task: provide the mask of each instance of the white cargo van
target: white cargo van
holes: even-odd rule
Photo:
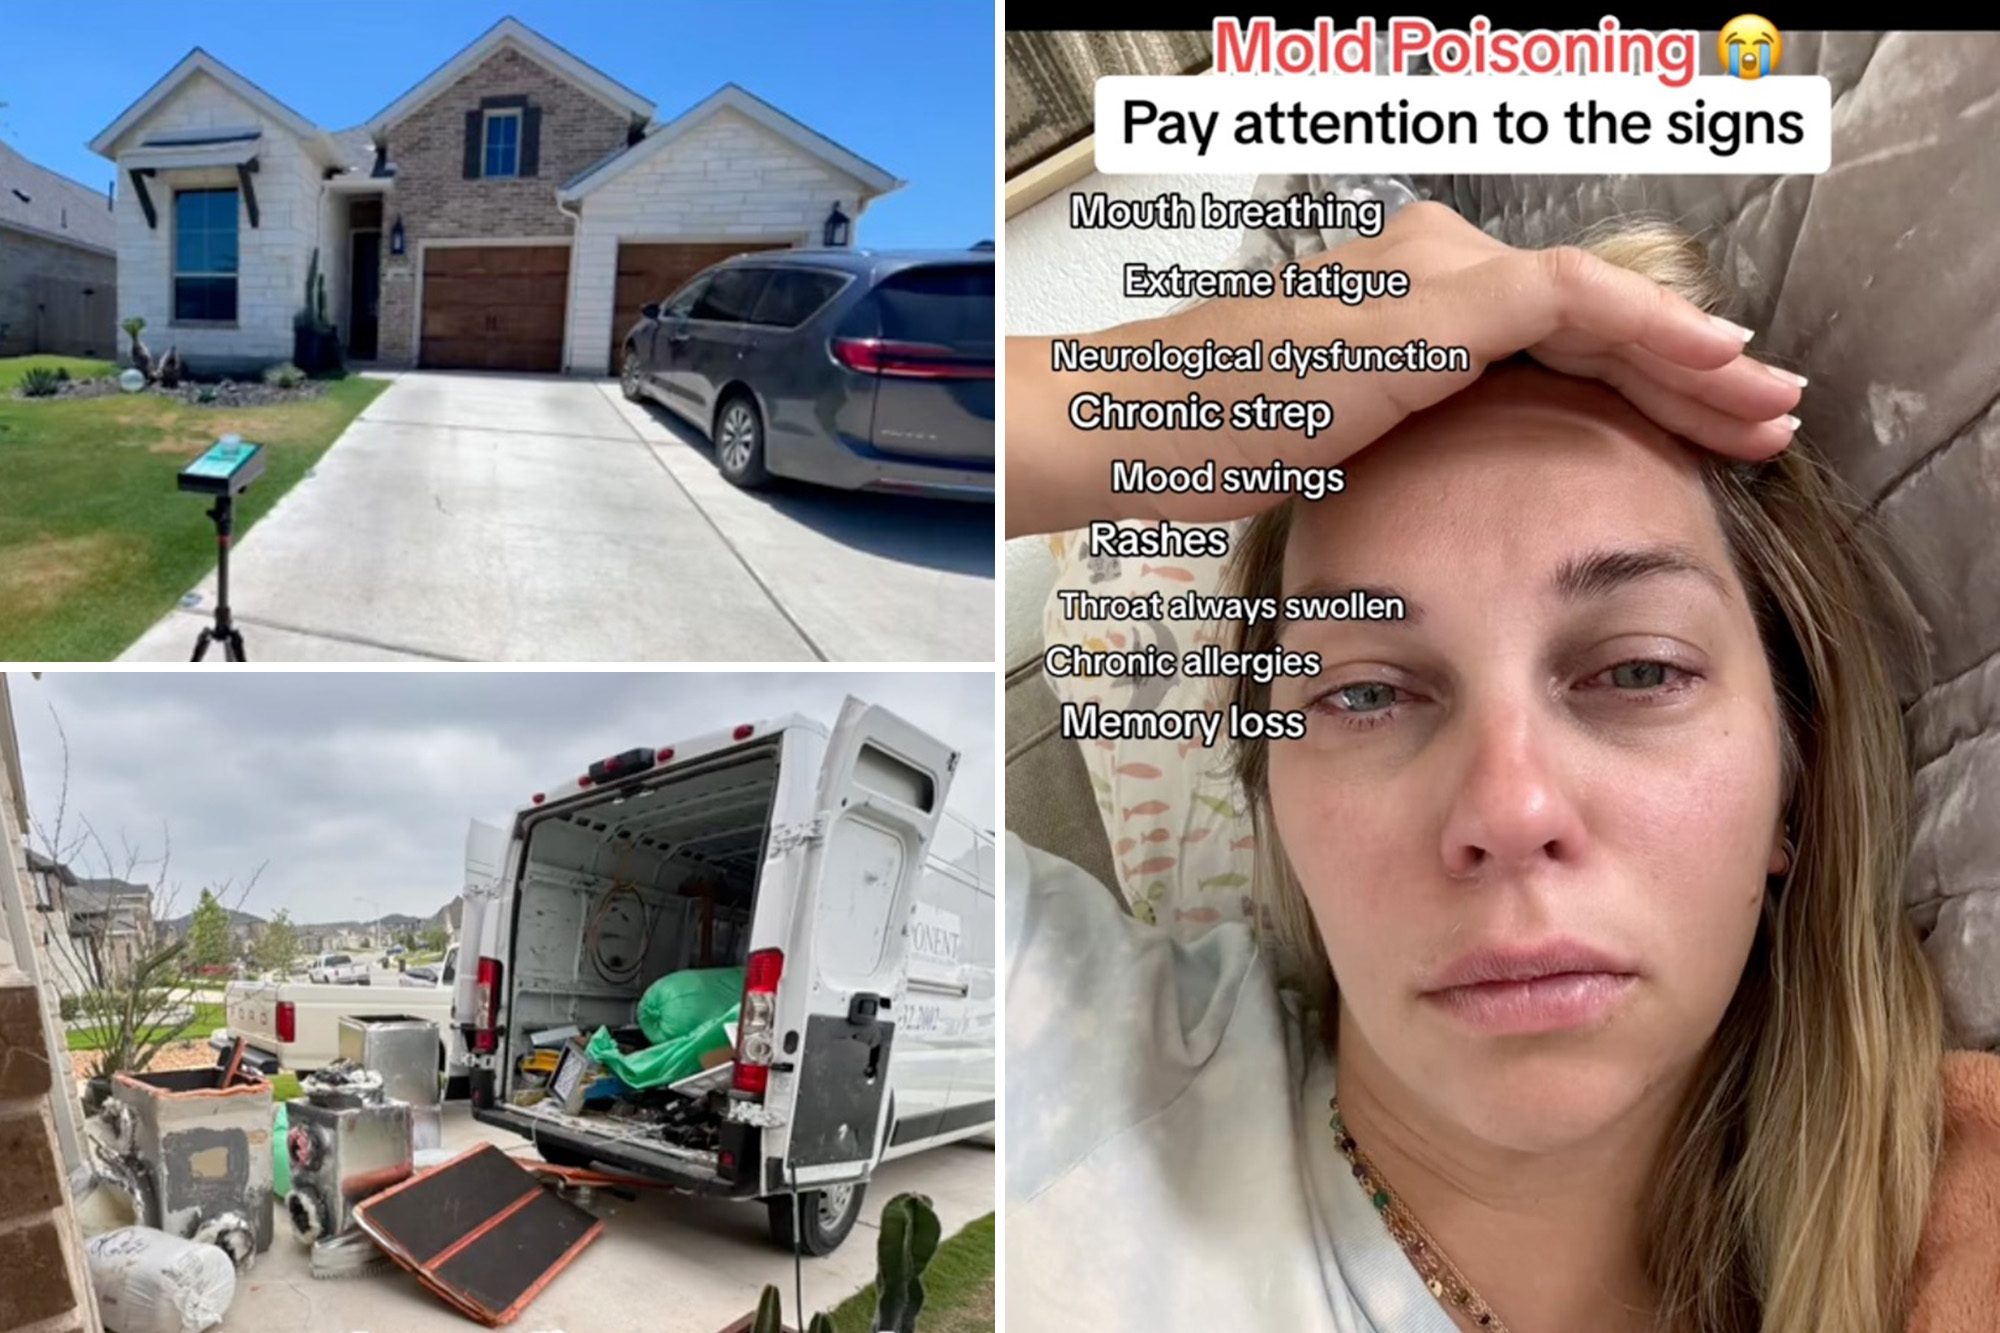
[[[851,1230],[876,1163],[954,1140],[992,1133],[996,1092],[994,851],[992,837],[944,811],[958,752],[882,708],[848,699],[832,732],[796,715],[609,757],[525,802],[506,831],[473,826],[454,1010],[468,1045],[474,1116],[529,1138],[557,1164],[599,1163],[711,1195],[766,1201],[778,1244],[823,1255]],[[536,1099],[522,1062],[571,1034],[632,1028],[637,1001],[658,978],[686,968],[740,967],[746,972],[732,1062],[695,1077],[703,1092],[656,1091],[606,1110]]]

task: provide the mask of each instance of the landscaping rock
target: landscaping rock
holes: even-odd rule
[[[131,397],[153,396],[170,398],[197,407],[236,408],[272,405],[315,399],[326,394],[326,382],[310,381],[293,388],[279,388],[258,382],[225,380],[215,383],[185,382],[172,389],[153,384]],[[46,401],[123,396],[124,392],[114,378],[71,380],[61,386],[53,399],[29,400]],[[14,397],[23,397],[17,389]]]

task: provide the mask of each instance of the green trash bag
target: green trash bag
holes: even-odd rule
[[[743,968],[689,970],[665,976],[648,988],[639,1004],[638,1023],[653,1044],[643,1051],[622,1054],[606,1028],[599,1028],[586,1047],[590,1058],[634,1090],[659,1087],[700,1072],[702,1055],[727,1043],[726,1025],[737,1021],[745,975]]]
[[[637,1021],[650,1042],[656,1045],[681,1039],[738,1006],[745,983],[745,969],[740,967],[691,969],[665,975],[647,988],[638,1005]]]
[[[274,1148],[274,1193],[281,1200],[288,1197],[291,1187],[288,1144],[288,1104],[281,1102],[276,1107],[273,1138]]]
[[[702,1068],[701,1057],[707,1052],[726,1043],[726,1024],[737,1021],[738,1006],[734,1006],[680,1039],[659,1044],[628,1054],[622,1053],[606,1028],[600,1027],[588,1042],[587,1050],[589,1057],[632,1089],[648,1089],[663,1086],[699,1072]]]

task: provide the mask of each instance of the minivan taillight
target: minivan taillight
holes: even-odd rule
[[[491,1053],[497,1049],[497,1026],[502,970],[500,962],[494,958],[482,957],[478,960],[475,996],[475,1011],[478,1021],[474,1033],[474,1050],[481,1053]]]
[[[280,1001],[276,1007],[275,1023],[277,1039],[285,1044],[296,1041],[296,1014],[294,1002]]]
[[[738,1043],[733,1078],[734,1090],[762,1096],[768,1088],[769,1066],[774,1052],[775,998],[783,968],[783,954],[779,949],[754,951],[747,960],[745,987],[739,1017]]]
[[[973,361],[964,359],[952,349],[941,345],[879,338],[835,337],[831,344],[832,353],[843,365],[858,372],[893,377],[939,379],[994,379],[996,369],[991,361]]]

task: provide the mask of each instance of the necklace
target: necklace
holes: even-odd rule
[[[1336,1098],[1330,1101],[1332,1113],[1330,1123],[1342,1151],[1349,1161],[1357,1181],[1435,1298],[1458,1305],[1480,1329],[1496,1333],[1508,1333],[1505,1325],[1468,1283],[1426,1232],[1347,1132]]]

